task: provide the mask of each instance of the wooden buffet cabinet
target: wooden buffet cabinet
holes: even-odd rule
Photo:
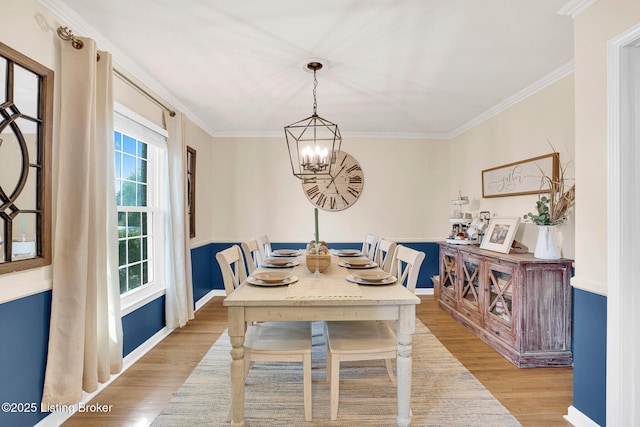
[[[534,259],[533,254],[505,254],[481,249],[475,246],[441,243],[439,259],[440,269],[439,284],[436,280],[435,293],[439,306],[472,332],[518,367],[570,366],[573,362],[571,347],[572,293],[570,283],[573,262],[567,259],[551,260]]]

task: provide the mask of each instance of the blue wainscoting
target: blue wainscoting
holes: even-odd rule
[[[29,427],[36,424],[48,414],[39,411],[43,388],[48,346],[51,306],[51,290],[0,304],[0,403],[5,403],[20,405],[36,405],[38,410],[34,412],[30,406],[26,412],[20,407],[15,406],[15,412],[2,410],[0,414],[0,426]]]
[[[582,413],[601,426],[606,426],[606,366],[607,314],[607,298],[599,295],[578,289],[574,289],[573,334],[574,367],[573,374],[573,406]]]
[[[123,336],[123,356],[126,356],[158,332],[164,328],[166,324],[165,307],[165,296],[163,295],[128,314],[122,318]]]

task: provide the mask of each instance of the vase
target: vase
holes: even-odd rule
[[[560,253],[561,251],[558,242],[556,227],[555,225],[538,225],[538,236],[534,254],[534,257],[540,259],[558,259],[561,257]]]

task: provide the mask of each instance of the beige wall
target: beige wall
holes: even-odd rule
[[[452,140],[450,147],[450,181],[451,197],[455,198],[458,190],[472,200],[467,211],[475,213],[482,210],[488,210],[493,215],[505,217],[520,217],[535,210],[536,195],[513,196],[494,198],[482,198],[482,170],[550,153],[553,151],[549,143],[560,153],[560,163],[566,167],[567,177],[574,178],[574,78],[570,75],[559,80]],[[575,254],[574,241],[574,223],[572,215],[568,222],[559,228],[562,241],[562,255],[568,258],[573,258]],[[537,235],[536,225],[522,221],[515,238],[528,246],[530,252],[534,252]]]
[[[367,233],[375,233],[388,238],[418,240],[438,240],[444,238],[448,230],[449,198],[448,171],[449,141],[374,139],[352,138],[344,137],[342,150],[354,156],[363,170],[365,179],[363,193],[355,204],[342,212],[319,212],[319,233],[321,239],[330,242],[361,241]],[[289,241],[300,242],[312,240],[314,231],[313,206],[302,191],[301,181],[292,175],[284,133],[282,138],[214,138],[212,166],[217,172],[210,188],[215,208],[212,219],[214,236],[223,241],[238,241],[266,232],[273,241]]]
[[[582,289],[607,295],[607,255],[606,236],[607,222],[607,193],[607,42],[619,34],[640,23],[640,2],[633,0],[600,0],[580,14],[574,21],[576,124],[576,177],[581,185],[577,188],[576,209],[576,276],[572,281],[573,285]]]
[[[214,240],[213,224],[214,226],[214,204],[211,195],[211,183],[215,181],[217,173],[215,169],[211,167],[211,160],[213,156],[213,152],[214,144],[211,136],[188,119],[185,126],[185,132],[186,144],[196,150],[196,236],[189,241],[192,248],[204,245]]]

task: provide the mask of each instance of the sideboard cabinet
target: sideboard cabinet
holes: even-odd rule
[[[533,254],[505,254],[481,249],[475,246],[440,243],[440,276],[434,292],[442,309],[450,314],[460,323],[518,367],[568,366],[572,364],[571,338],[572,300],[570,281],[573,261],[567,259],[551,260],[534,259]]]

